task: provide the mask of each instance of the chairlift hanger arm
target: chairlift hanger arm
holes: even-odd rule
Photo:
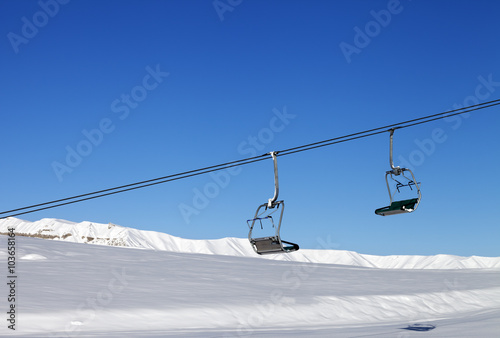
[[[279,193],[279,186],[278,175],[277,156],[277,151],[273,151],[269,153],[272,157],[274,164],[274,175],[275,187],[274,196],[268,200],[267,208],[274,208],[276,200],[277,200]]]
[[[393,135],[396,128],[391,128],[390,130],[389,128],[390,136],[390,164],[392,171],[393,174],[397,176],[398,175],[402,172],[401,168],[398,166],[394,166],[393,159]]]

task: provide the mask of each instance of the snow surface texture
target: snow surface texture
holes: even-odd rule
[[[247,239],[239,238],[226,238],[214,240],[192,240],[180,238],[163,233],[133,229],[124,227],[110,223],[106,224],[87,222],[76,223],[57,219],[44,219],[34,222],[25,221],[15,218],[0,219],[0,234],[7,234],[9,226],[15,228],[17,234],[49,239],[59,240],[77,243],[84,243],[166,251],[252,257],[256,257],[275,260],[333,264],[390,269],[451,269],[474,268],[500,268],[500,257],[463,257],[448,255],[422,256],[407,256],[403,255],[391,256],[378,256],[361,254],[354,252],[342,250],[328,250],[334,245],[329,245],[327,240],[320,241],[323,250],[302,249],[292,254],[284,254],[259,256],[252,249]]]
[[[417,269],[411,266],[422,265],[427,258],[396,256],[391,260],[402,259],[410,265],[402,269],[393,267],[404,263],[390,263],[373,256],[360,258],[353,252],[349,259],[369,265],[386,263],[389,268],[371,268],[333,264],[274,260],[261,258],[250,250],[247,240],[229,239],[214,241],[190,241],[155,233],[123,228],[84,222],[78,224],[55,220],[44,220],[32,223],[14,219],[2,220],[0,232],[16,223],[16,232],[54,228],[42,233],[50,236],[72,234],[61,241],[16,236],[18,286],[17,315],[17,330],[13,335],[4,319],[0,331],[1,337],[329,337],[498,337],[500,330],[500,270],[497,258],[486,259],[492,267],[450,269],[451,258],[461,261],[465,259],[440,255],[432,264],[442,263],[443,269]],[[70,238],[90,237],[98,241],[107,237],[114,230],[124,242],[157,250],[138,250],[133,248],[70,243]],[[0,235],[0,261],[7,262],[7,237]],[[180,250],[223,252],[225,255],[178,252]],[[316,250],[305,250],[304,257],[316,258]],[[343,257],[345,252],[332,250],[327,256],[338,254]],[[7,295],[7,286],[2,282],[3,293]],[[7,301],[2,299],[2,308],[7,309]],[[487,264],[476,257],[475,264]],[[290,261],[298,252],[287,255]],[[433,328],[428,331],[414,331],[423,328]],[[229,256],[234,252],[241,257]]]

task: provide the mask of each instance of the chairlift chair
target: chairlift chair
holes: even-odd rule
[[[385,216],[412,212],[416,210],[420,202],[421,198],[420,183],[416,181],[414,174],[410,169],[397,167],[393,163],[393,140],[394,128],[389,130],[390,134],[390,160],[391,170],[387,171],[385,177],[387,187],[390,199],[390,204],[391,205],[374,210],[377,215]],[[412,185],[416,188],[417,197],[409,199],[394,201],[394,195],[398,192],[400,188],[407,187],[413,190]],[[388,177],[390,177],[392,181],[396,182],[396,189],[392,194],[389,183]],[[409,172],[412,178],[405,176],[405,172]],[[399,181],[395,177],[401,177]]]
[[[271,152],[270,155],[272,156],[274,164],[275,189],[274,196],[268,200],[268,202],[263,204],[258,207],[254,216],[252,219],[246,220],[249,228],[248,240],[256,253],[262,255],[267,254],[286,253],[299,250],[299,246],[297,244],[282,240],[280,236],[280,232],[284,209],[284,200],[277,201],[279,190],[276,152]],[[252,234],[256,225],[259,225],[263,229],[266,224],[266,228],[270,226],[275,229],[274,234],[269,236],[254,238]],[[273,214],[281,208],[277,224],[274,223]]]

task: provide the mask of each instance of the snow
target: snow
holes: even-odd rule
[[[23,256],[19,259],[24,260],[42,260],[47,259],[46,257],[41,255],[35,254],[29,254],[24,256]]]
[[[88,222],[76,223],[51,219],[34,222],[9,219],[0,221],[0,233],[15,223],[17,233],[39,232],[53,236],[53,240],[16,236],[17,274],[17,329],[14,336],[5,321],[8,303],[2,299],[3,324],[0,328],[0,336],[43,337],[339,337],[497,337],[500,330],[500,277],[499,258],[439,256],[400,256],[378,257],[337,250],[305,250],[285,255],[259,256],[253,253],[246,239],[226,239],[207,241],[193,241],[162,234]],[[7,262],[7,236],[0,237],[0,261]],[[428,331],[407,330],[426,327],[436,327]],[[81,236],[90,241],[101,245],[86,245]],[[7,284],[3,283],[3,292],[7,295]],[[125,245],[103,245],[118,242]],[[66,232],[73,235],[61,239]]]

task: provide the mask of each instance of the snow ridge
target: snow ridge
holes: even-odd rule
[[[71,242],[154,250],[189,253],[195,253],[263,258],[268,259],[303,262],[346,265],[363,267],[393,269],[459,269],[482,268],[500,268],[500,257],[480,257],[476,256],[464,257],[449,255],[421,256],[405,256],[401,255],[383,256],[366,255],[344,250],[315,250],[305,249],[289,254],[258,256],[251,248],[247,239],[237,238],[226,238],[214,240],[195,240],[185,239],[158,232],[140,230],[124,227],[110,223],[106,224],[96,223],[86,221],[79,223],[50,218],[46,218],[35,222],[31,222],[15,218],[0,219],[0,234],[8,234],[8,228],[14,228],[17,235]]]

